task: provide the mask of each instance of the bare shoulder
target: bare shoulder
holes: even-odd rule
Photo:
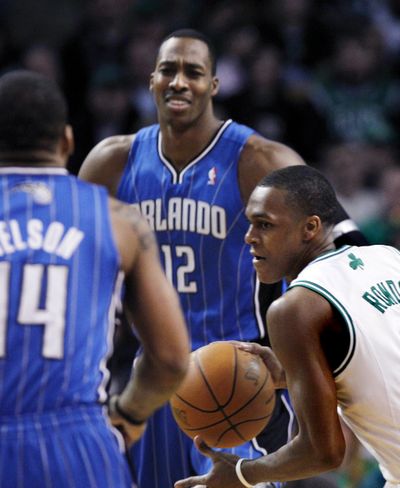
[[[135,137],[135,133],[130,135],[113,136],[105,139],[96,145],[89,153],[85,159],[81,167],[78,175],[81,179],[106,186],[111,194],[115,196],[119,182],[126,164],[130,149]]]
[[[333,313],[332,308],[327,300],[317,293],[304,287],[294,287],[272,303],[267,312],[268,331],[273,336],[279,336],[284,340],[293,339],[294,341],[303,340],[321,332],[323,328],[333,320]]]
[[[244,202],[246,203],[251,193],[257,184],[264,176],[273,171],[288,166],[306,164],[301,156],[287,145],[271,140],[255,134],[250,136],[242,150],[239,161],[239,183]]]
[[[245,162],[248,160],[252,161],[256,164],[263,165],[265,169],[272,171],[284,167],[292,165],[304,164],[304,161],[298,153],[285,144],[270,140],[259,135],[254,134],[248,139],[244,148],[243,149],[241,157]]]
[[[121,256],[122,266],[125,272],[129,272],[139,253],[147,251],[158,254],[156,240],[154,234],[145,218],[140,213],[137,209],[114,198],[109,197],[109,206],[112,226],[115,240]]]
[[[123,230],[125,234],[135,234],[134,237],[138,239],[141,248],[146,249],[156,245],[155,237],[152,230],[151,230],[146,218],[141,215],[140,211],[131,205],[122,202],[114,198],[110,197],[109,202],[111,218],[117,222],[117,226],[120,222],[123,226]]]

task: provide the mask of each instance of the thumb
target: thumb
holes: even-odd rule
[[[195,446],[199,452],[206,456],[210,458],[213,458],[216,453],[213,449],[209,447],[203,439],[198,435],[199,436],[195,436],[194,441]]]
[[[204,474],[203,476],[199,476],[187,478],[176,482],[175,481],[174,488],[207,488],[206,481],[206,477]]]

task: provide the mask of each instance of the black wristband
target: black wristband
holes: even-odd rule
[[[114,402],[115,411],[116,411],[119,416],[129,423],[136,426],[140,426],[146,423],[146,420],[140,420],[140,421],[136,419],[127,413],[120,407],[119,402],[119,398],[116,398]]]

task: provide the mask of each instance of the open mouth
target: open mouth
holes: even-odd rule
[[[258,255],[253,251],[255,250],[251,250],[250,252],[253,258],[253,261],[258,261],[265,260],[266,258],[260,255]]]
[[[180,100],[170,99],[167,103],[170,105],[180,107],[189,105],[190,104],[186,101]]]
[[[190,101],[188,99],[174,96],[170,96],[166,98],[166,102],[169,107],[175,109],[179,110],[187,107],[190,105]]]

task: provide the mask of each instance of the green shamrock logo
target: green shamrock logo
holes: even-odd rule
[[[364,269],[364,265],[363,261],[359,258],[358,258],[352,253],[351,252],[348,256],[350,260],[350,264],[349,262],[350,267],[354,270],[357,270],[359,267],[362,271]]]

